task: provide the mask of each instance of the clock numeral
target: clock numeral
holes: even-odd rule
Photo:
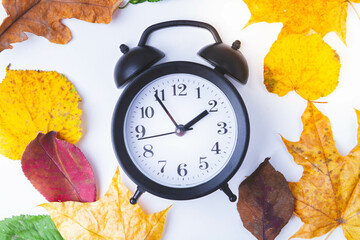
[[[211,151],[215,152],[215,154],[219,154],[221,151],[221,149],[219,147],[219,142],[216,142],[214,146],[212,147]]]
[[[154,115],[154,109],[150,106],[146,107],[147,108],[143,107],[139,108],[141,109],[141,118],[152,118]]]
[[[165,165],[166,167],[167,161],[165,160],[160,160],[159,159],[158,164],[163,164],[160,171],[162,173],[164,173]]]
[[[187,164],[183,163],[179,165],[177,169],[177,171],[178,175],[182,177],[186,176],[188,172],[186,168],[187,166]]]
[[[187,96],[187,92],[185,91],[187,87],[185,84],[180,84],[178,85],[174,84],[173,86],[172,84],[173,90],[173,95],[176,96]]]
[[[155,90],[155,94],[159,97],[161,101],[165,101],[165,92],[163,88],[162,90],[158,91],[160,90]]]
[[[143,147],[144,151],[143,156],[147,158],[150,158],[154,156],[154,152],[151,150],[153,150],[153,146],[149,144],[148,144]]]
[[[141,138],[145,136],[146,131],[144,126],[142,125],[137,125],[135,128],[136,133],[139,133],[137,134],[136,135],[137,138]]]
[[[227,125],[225,122],[220,122],[216,124],[218,125],[217,126],[221,127],[219,128],[221,129],[217,131],[218,134],[223,135],[227,133],[228,132]]]
[[[208,103],[211,107],[209,111],[210,112],[218,112],[218,109],[216,108],[217,104],[217,101],[214,100],[210,100]]]
[[[201,98],[200,91],[200,87],[198,87],[197,89],[196,87],[197,93],[197,98],[200,99]]]
[[[206,157],[200,157],[199,164],[200,162],[199,169],[202,170],[206,170],[209,166],[208,162],[204,161],[204,159],[208,158]]]

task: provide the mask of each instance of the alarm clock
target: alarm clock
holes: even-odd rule
[[[148,27],[142,34],[138,46],[131,49],[123,44],[119,47],[123,54],[116,64],[114,76],[117,87],[126,86],[121,95],[114,110],[112,125],[112,132],[113,144],[119,163],[124,171],[138,187],[130,201],[134,205],[145,191],[165,199],[184,200],[199,198],[220,189],[228,196],[229,200],[233,202],[237,199],[228,186],[228,182],[237,171],[244,160],[248,146],[250,129],[248,115],[244,102],[238,92],[225,75],[229,76],[243,84],[247,83],[248,75],[248,66],[244,57],[239,50],[241,42],[235,41],[232,46],[224,44],[215,28],[206,23],[196,21],[179,20],[160,23]],[[198,53],[203,58],[209,62],[214,68],[194,62],[184,61],[175,61],[155,64],[166,55],[159,50],[146,44],[150,35],[157,30],[177,26],[199,27],[208,30],[216,42],[202,48]]]

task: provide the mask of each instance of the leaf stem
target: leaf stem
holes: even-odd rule
[[[332,233],[336,230],[337,226],[333,228],[329,233],[325,239],[326,240],[328,240]]]
[[[354,10],[356,14],[360,21],[360,16],[356,9],[352,3],[351,1],[347,0],[347,1],[353,9]]]
[[[124,9],[125,8],[130,4],[130,0],[123,6],[119,6],[118,8],[120,9]]]
[[[329,102],[316,101],[309,101],[313,103],[323,104],[327,104]]]

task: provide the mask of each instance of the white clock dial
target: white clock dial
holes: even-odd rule
[[[226,95],[216,85],[201,77],[190,74],[170,74],[156,79],[144,87],[133,99],[125,116],[124,133],[126,148],[133,162],[145,176],[165,186],[176,188],[193,187],[208,181],[214,177],[225,167],[232,155],[237,141],[237,123],[234,110]],[[192,125],[189,130],[183,129],[186,124]],[[158,101],[154,95],[157,94]]]

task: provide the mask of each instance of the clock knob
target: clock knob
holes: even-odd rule
[[[227,183],[221,187],[221,189],[228,197],[231,202],[235,202],[237,200],[237,196],[234,194],[233,193],[229,187],[228,183]]]
[[[141,195],[146,191],[142,190],[139,186],[131,199],[130,197],[130,200],[129,200],[132,205],[136,204],[141,196]]]
[[[124,55],[120,57],[115,67],[114,75],[116,86],[120,87],[137,76],[157,62],[165,56],[163,52],[153,47],[149,46],[138,46],[131,49],[125,44],[120,44],[120,50]]]
[[[226,44],[222,43],[216,43],[206,46],[197,53],[206,60],[216,68],[220,73],[227,74],[236,80],[245,85],[248,79],[249,71],[247,62],[245,58],[240,51],[237,50],[241,47],[241,42],[237,40],[230,46]]]

